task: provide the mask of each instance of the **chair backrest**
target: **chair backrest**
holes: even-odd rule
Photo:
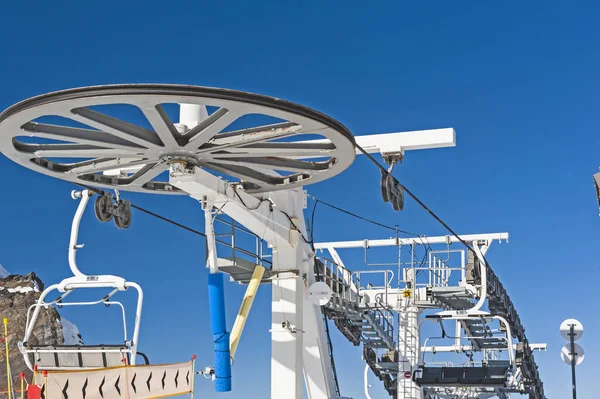
[[[98,345],[94,346],[58,345],[56,346],[34,346],[27,348],[27,352],[34,356],[33,363],[41,370],[68,370],[83,369],[102,368],[118,366],[128,363],[128,358],[129,348],[123,345]]]

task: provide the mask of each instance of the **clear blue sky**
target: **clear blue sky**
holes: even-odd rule
[[[600,237],[598,211],[591,177],[600,164],[598,125],[600,71],[598,6],[595,2],[439,1],[411,2],[259,2],[139,2],[5,2],[0,13],[0,108],[48,91],[86,85],[133,82],[182,83],[239,89],[270,95],[305,104],[341,120],[355,135],[453,126],[457,132],[457,148],[409,153],[397,176],[460,233],[507,231],[512,234],[510,244],[492,247],[489,258],[517,306],[531,342],[548,342],[549,352],[536,355],[549,398],[566,398],[570,392],[570,372],[558,354],[563,341],[557,330],[562,319],[576,317],[585,325],[586,362],[578,368],[580,398],[596,398],[600,348],[597,291],[600,269],[594,250]],[[188,233],[136,213],[132,229],[118,232],[112,225],[99,225],[90,211],[84,219],[80,260],[84,271],[117,273],[143,284],[147,297],[140,347],[155,361],[179,361],[196,352],[202,365],[211,363],[212,347],[207,315],[203,242]],[[48,284],[67,276],[68,231],[76,204],[69,199],[70,184],[36,174],[0,156],[2,223],[0,262],[12,272],[36,271]],[[309,188],[314,195],[371,217],[428,235],[444,233],[414,202],[408,202],[405,212],[397,215],[379,199],[378,170],[361,158],[349,170],[327,183]],[[269,389],[269,289],[262,287],[234,366],[234,393],[218,397],[267,397]],[[327,211],[318,212],[316,240],[362,239],[364,234],[385,237],[387,233]],[[204,221],[197,204],[187,198],[129,195],[134,202],[201,229]],[[362,371],[360,352],[336,336],[335,345],[343,395],[361,397]],[[76,321],[87,340],[98,340],[112,325],[99,325],[94,317],[85,315]],[[230,315],[236,310],[244,288],[228,284]],[[200,397],[215,397],[209,383],[199,381]]]

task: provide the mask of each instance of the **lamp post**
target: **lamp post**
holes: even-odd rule
[[[584,358],[584,352],[582,347],[574,342],[582,337],[583,333],[583,327],[581,323],[574,319],[567,319],[561,324],[560,329],[561,335],[570,342],[564,346],[561,351],[561,356],[564,362],[571,366],[572,382],[573,399],[577,399],[576,390],[576,378],[575,367],[583,362]]]

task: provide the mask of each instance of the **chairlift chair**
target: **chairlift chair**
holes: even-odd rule
[[[66,279],[57,284],[51,285],[42,292],[37,302],[29,308],[24,339],[18,345],[24,357],[25,363],[29,369],[33,370],[36,365],[39,370],[74,370],[104,368],[125,365],[135,365],[138,352],[137,348],[143,299],[143,291],[139,285],[116,276],[106,275],[99,276],[77,276]],[[61,307],[66,306],[91,306],[100,304],[117,306],[121,309],[123,324],[123,334],[124,338],[122,342],[98,345],[47,345],[43,343],[33,345],[29,342],[40,313],[41,309],[51,306]],[[135,323],[132,338],[128,339],[126,312],[121,302],[112,300],[113,295],[121,291],[125,291],[133,287],[138,293]],[[65,298],[77,290],[94,289],[99,288],[110,288],[110,292],[98,300],[83,302],[64,302]],[[56,289],[60,294],[54,301],[46,301],[47,296]]]
[[[506,334],[505,338],[492,337],[485,335],[481,337],[477,336],[453,337],[447,335],[441,323],[442,331],[442,338],[463,339],[474,341],[506,342],[506,346],[502,348],[492,348],[481,345],[480,350],[490,349],[507,350],[509,360],[486,359],[479,365],[460,365],[448,364],[440,366],[427,365],[424,355],[427,351],[428,343],[432,338],[428,338],[424,344],[423,354],[419,368],[413,375],[414,380],[419,386],[428,387],[458,387],[462,386],[503,387],[509,383],[510,376],[515,370],[515,355],[510,328],[507,322],[501,316],[484,316],[456,316],[442,319],[444,320],[476,321],[481,320],[485,328],[487,322],[498,320],[505,327],[499,330]],[[462,351],[462,346],[452,349],[457,352]],[[430,317],[430,319],[443,320],[436,316]]]
[[[138,284],[113,275],[86,275],[81,272],[76,263],[76,251],[83,246],[76,243],[81,219],[90,198],[94,193],[88,190],[80,192],[73,192],[71,197],[81,199],[72,224],[69,251],[69,265],[74,275],[46,288],[41,294],[36,303],[28,309],[25,336],[18,345],[28,369],[34,370],[35,366],[41,370],[79,370],[103,368],[126,365],[136,365],[138,353],[148,363],[146,356],[138,352],[138,342],[143,300],[143,291]],[[35,326],[40,314],[41,309],[51,306],[61,307],[66,306],[90,306],[102,304],[108,306],[115,305],[121,308],[124,336],[123,342],[103,345],[49,345],[41,343],[35,345],[30,342]],[[130,340],[127,336],[127,322],[125,309],[121,302],[112,300],[113,296],[121,291],[126,291],[130,288],[136,289],[138,295],[133,333]],[[96,289],[111,289],[106,295],[96,301],[78,302],[65,302],[64,299],[77,290]],[[46,298],[51,292],[57,290],[60,294],[55,300],[47,302]]]

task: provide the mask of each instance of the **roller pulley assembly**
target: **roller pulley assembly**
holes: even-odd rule
[[[380,186],[382,195],[384,202],[391,202],[393,207],[394,211],[402,211],[404,206],[404,192],[402,186],[398,181],[391,173],[391,166],[387,173],[382,172]]]
[[[112,193],[106,193],[97,197],[96,199],[94,208],[97,219],[101,222],[108,222],[114,219],[115,226],[120,229],[126,229],[131,225],[132,219],[131,205],[129,201],[120,199],[115,202]]]

